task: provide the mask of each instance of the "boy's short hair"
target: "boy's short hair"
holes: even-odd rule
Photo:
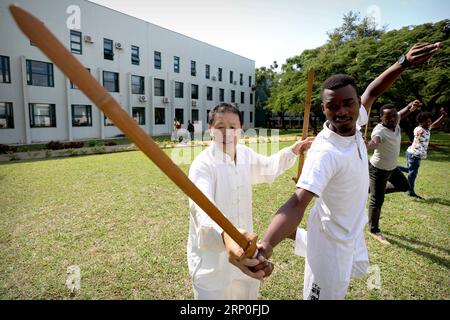
[[[328,79],[323,82],[322,89],[322,94],[326,89],[333,90],[334,90],[350,85],[354,88],[357,95],[358,95],[358,91],[355,79],[352,77],[348,75],[342,74],[338,74],[330,77]]]
[[[235,105],[227,103],[221,103],[215,107],[212,111],[210,111],[208,118],[208,124],[211,125],[215,122],[214,121],[216,114],[221,113],[233,113],[239,116],[241,127],[245,124],[243,124],[243,119],[242,115],[240,111]]]
[[[431,121],[432,117],[432,114],[429,112],[422,112],[420,113],[419,113],[416,119],[419,124],[424,122],[428,120],[429,118]]]
[[[393,104],[387,104],[383,105],[380,109],[380,117],[382,117],[385,110],[393,110],[397,111],[397,107]]]

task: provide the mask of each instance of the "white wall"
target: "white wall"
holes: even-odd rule
[[[0,0],[0,55],[10,57],[11,84],[0,84],[0,102],[13,102],[15,129],[0,129],[0,143],[21,143],[44,142],[52,140],[69,140],[112,137],[122,133],[115,127],[103,127],[103,114],[78,90],[70,89],[66,77],[54,66],[54,88],[28,86],[22,75],[26,77],[25,60],[50,61],[35,47],[31,46],[29,41],[17,27],[9,13],[8,6],[15,1],[45,22],[46,26],[69,48],[70,44],[70,32],[66,24],[69,14],[65,12],[70,5],[78,5],[81,10],[81,33],[92,37],[94,43],[90,44],[83,41],[83,55],[75,55],[85,67],[90,68],[92,76],[101,81],[103,71],[119,72],[120,92],[111,94],[131,115],[132,107],[146,107],[146,125],[142,127],[151,135],[170,134],[176,107],[184,109],[184,128],[191,117],[191,84],[199,85],[198,109],[203,128],[207,128],[206,110],[212,109],[219,101],[219,88],[225,89],[225,102],[230,102],[231,89],[236,91],[236,101],[245,113],[246,129],[254,126],[249,123],[250,111],[254,112],[254,105],[249,105],[251,89],[248,84],[248,77],[252,75],[253,85],[255,80],[255,65],[254,61],[174,32],[84,0],[14,0]],[[56,107],[57,128],[30,128],[28,116],[28,103],[54,103]],[[71,116],[71,104],[92,105],[93,127],[72,127]],[[139,102],[139,96],[130,94],[130,75],[145,76],[145,93],[148,102]],[[103,38],[107,38],[122,44],[123,50],[114,50],[114,61],[105,60],[103,56]],[[156,78],[165,80],[165,95],[171,102],[165,105],[162,98],[153,96],[153,81]],[[154,125],[154,107],[166,107],[166,125],[158,126]],[[140,66],[131,65],[131,45],[139,46],[140,50]],[[184,99],[174,99],[174,81],[184,82]],[[162,53],[162,69],[157,71],[154,67],[154,50]],[[180,74],[173,72],[173,56],[180,56]],[[191,60],[197,61],[197,76],[193,77],[190,73]],[[206,101],[206,86],[213,87],[213,101]],[[213,81],[212,77],[218,77],[218,67],[223,68],[223,82]],[[211,79],[205,79],[205,64],[210,64]],[[238,85],[229,84],[229,70],[234,70],[234,80]],[[240,91],[245,92],[245,105],[240,104]],[[239,73],[244,73],[244,86],[239,85]]]

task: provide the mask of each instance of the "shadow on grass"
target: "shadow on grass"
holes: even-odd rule
[[[422,200],[422,201],[428,204],[438,204],[446,206],[450,206],[450,200],[441,198],[429,198]]]
[[[407,244],[400,242],[401,241],[407,242],[412,244],[416,244],[425,247],[433,248],[443,252],[448,255],[450,254],[450,250],[446,248],[441,247],[417,240],[387,232],[383,232],[387,236],[387,240],[392,244],[400,248],[408,250],[424,257],[434,262],[443,266],[448,269],[450,269],[450,260],[425,251],[411,246]]]

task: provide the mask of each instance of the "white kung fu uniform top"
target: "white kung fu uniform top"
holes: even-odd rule
[[[323,289],[321,298],[342,298],[342,293],[345,297],[346,283],[353,277],[359,277],[367,273],[368,263],[368,256],[363,234],[363,229],[368,219],[365,208],[369,186],[369,178],[367,150],[361,133],[359,129],[367,120],[367,114],[364,109],[358,121],[355,135],[348,137],[341,136],[329,129],[326,123],[309,150],[297,187],[307,190],[315,194],[317,199],[311,211],[308,221],[308,231],[306,236],[303,230],[298,229],[296,241],[296,255],[304,255],[306,250],[307,261],[315,279]]]
[[[252,185],[260,183],[271,183],[277,177],[295,164],[297,158],[290,147],[282,149],[277,153],[269,157],[257,153],[244,145],[238,144],[236,151],[236,163],[214,143],[207,147],[193,162],[189,172],[189,178],[218,208],[230,221],[233,225],[251,232],[253,231],[252,214]],[[226,288],[235,279],[250,279],[254,280],[229,263],[221,235],[223,230],[200,208],[189,198],[190,220],[189,236],[187,247],[187,252],[189,271],[195,285],[205,290],[220,290]]]

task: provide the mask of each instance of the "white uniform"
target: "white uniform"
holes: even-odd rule
[[[340,136],[329,129],[326,123],[323,129],[316,138],[309,152],[300,178],[297,187],[310,191],[318,197],[311,211],[308,221],[308,229],[307,236],[303,230],[298,230],[296,241],[296,253],[302,255],[306,254],[304,284],[304,299],[344,299],[351,278],[361,277],[366,274],[369,266],[367,251],[364,239],[363,230],[368,218],[365,208],[369,183],[367,150],[360,131],[353,136],[347,137]],[[364,123],[360,120],[358,126]]]
[[[289,147],[269,157],[258,154],[244,145],[237,144],[237,158],[236,163],[214,143],[213,143],[194,160],[189,172],[189,177],[196,185],[219,209],[236,227],[252,232],[253,228],[252,217],[252,185],[266,182],[270,183],[278,176],[295,164],[296,156]],[[221,235],[222,229],[202,210],[191,200],[189,200],[190,216],[190,225],[187,251],[189,271],[193,281],[195,299],[253,299],[257,299],[260,281],[249,277],[229,263]]]

